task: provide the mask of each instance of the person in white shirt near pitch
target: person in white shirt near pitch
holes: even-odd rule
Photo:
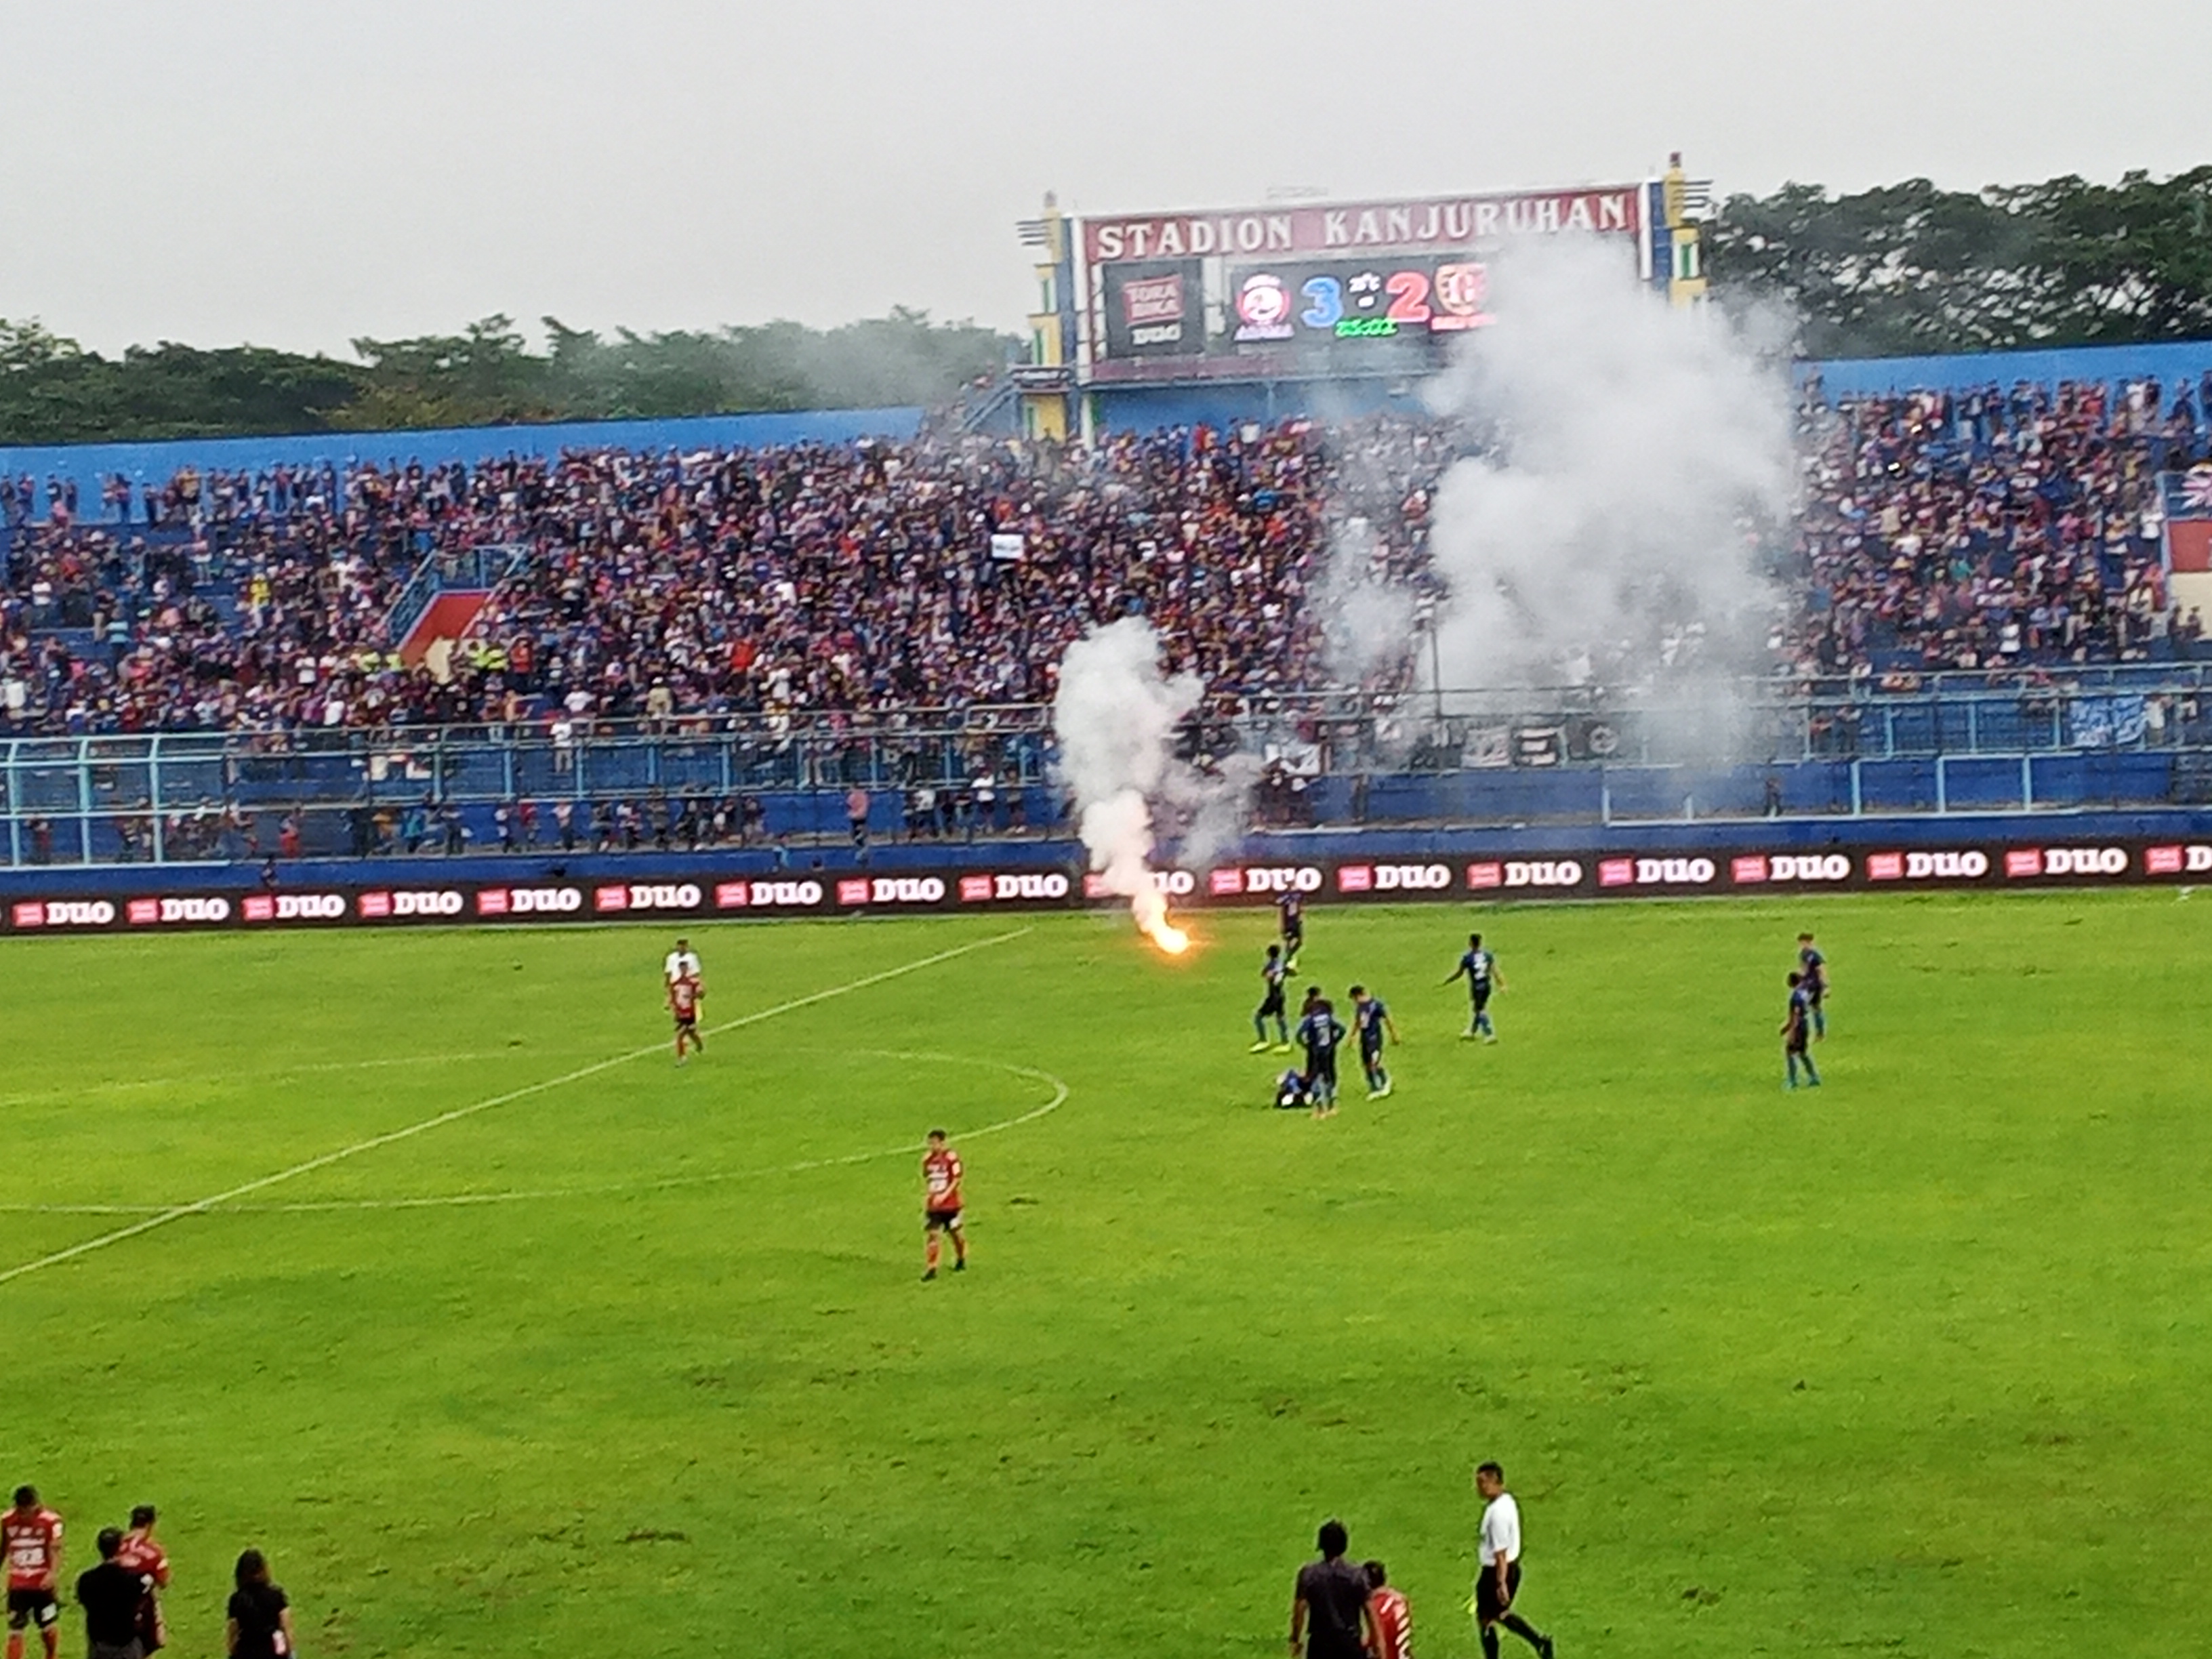
[[[664,974],[665,982],[672,987],[680,980],[689,979],[702,989],[699,957],[691,951],[687,939],[679,938],[676,940],[675,948],[665,959]]]
[[[1486,1659],[1497,1659],[1500,1648],[1496,1627],[1502,1625],[1533,1646],[1542,1659],[1553,1659],[1553,1639],[1534,1628],[1512,1610],[1521,1579],[1522,1536],[1517,1504],[1504,1486],[1502,1468],[1494,1462],[1484,1462],[1474,1470],[1474,1486],[1486,1504],[1480,1522],[1479,1539],[1479,1569],[1474,1585],[1474,1608]]]

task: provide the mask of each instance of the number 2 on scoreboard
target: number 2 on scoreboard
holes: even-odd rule
[[[1386,289],[1391,298],[1386,314],[1389,319],[1402,324],[1428,324],[1432,315],[1428,302],[1431,285],[1429,277],[1419,270],[1404,270],[1391,274],[1387,282]]]

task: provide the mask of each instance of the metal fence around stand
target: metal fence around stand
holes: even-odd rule
[[[741,844],[825,845],[860,833],[872,839],[1035,836],[1063,826],[1048,707],[1013,705],[850,715],[690,716],[657,722],[559,722],[258,735],[197,732],[0,738],[0,858],[13,865],[207,861],[315,855],[427,855],[504,845],[633,848]],[[2059,683],[1874,695],[1840,687],[1779,696],[1771,685],[1684,702],[1592,692],[1468,690],[1383,699],[1343,692],[1214,700],[1176,736],[1186,762],[1252,781],[1249,813],[1261,825],[1632,823],[1660,819],[2012,811],[2212,803],[2212,703],[2193,672],[2120,683],[2108,671]]]

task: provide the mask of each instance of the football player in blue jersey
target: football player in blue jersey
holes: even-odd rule
[[[1814,933],[1806,931],[1798,936],[1801,987],[1806,993],[1813,1036],[1816,1041],[1825,1039],[1825,997],[1829,988],[1824,954],[1815,946]]]
[[[1271,1016],[1276,1025],[1278,1051],[1289,1052],[1291,1042],[1286,1018],[1285,984],[1289,971],[1279,946],[1270,945],[1261,970],[1263,981],[1263,1000],[1252,1016],[1256,1036],[1249,1052],[1255,1054],[1265,1052],[1270,1047],[1265,1024]]]
[[[1487,1009],[1493,993],[1506,988],[1493,954],[1484,947],[1480,933],[1468,935],[1468,949],[1462,954],[1453,974],[1444,982],[1447,986],[1463,976],[1468,979],[1471,1000],[1470,1024],[1462,1039],[1478,1038],[1488,1043],[1498,1041]]]
[[[1382,1059],[1385,1039],[1395,1044],[1400,1039],[1386,1005],[1360,984],[1350,988],[1361,1062],[1368,1086],[1368,1099],[1387,1097],[1393,1091],[1393,1085]]]

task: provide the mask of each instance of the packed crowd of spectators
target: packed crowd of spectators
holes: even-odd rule
[[[2197,387],[2147,380],[2118,389],[2093,382],[1846,399],[1832,410],[1808,398],[1799,426],[1807,487],[1796,536],[1797,623],[1782,643],[1785,665],[1803,676],[1853,674],[1900,690],[1929,671],[2032,673],[2062,665],[2141,661],[2193,653],[2204,619],[2172,598],[2161,558],[2162,508],[2156,475],[2185,470],[2208,454],[2203,414],[2212,403],[2212,373]]]
[[[308,732],[534,721],[556,740],[611,720],[702,730],[732,715],[775,720],[1048,700],[1062,650],[1091,625],[1140,611],[1159,628],[1173,666],[1195,668],[1217,691],[1261,696],[1324,680],[1331,550],[1353,547],[1370,575],[1416,592],[1434,585],[1425,547],[1435,488],[1469,440],[1458,428],[1385,415],[1350,422],[1109,434],[1089,447],[932,433],[915,441],[664,455],[605,450],[463,465],[364,463],[234,473],[184,471],[155,489],[108,480],[94,516],[62,480],[0,482],[0,732],[234,730],[281,748]],[[1790,582],[1790,618],[1774,636],[1778,673],[1881,678],[2185,654],[2203,624],[2172,605],[2160,562],[2155,472],[2204,455],[2203,387],[2034,386],[1806,404],[1800,429],[1808,489],[1793,546],[1774,550]],[[394,597],[422,561],[494,546],[520,553],[449,660],[403,666],[386,628]],[[1408,684],[1419,672],[1411,643],[1403,660],[1377,669],[1370,690]]]
[[[35,480],[10,485],[11,543],[0,608],[0,716],[15,731],[247,730],[275,739],[305,729],[529,720],[658,722],[1030,702],[1048,698],[1060,653],[1091,625],[1141,611],[1158,625],[1171,658],[1218,684],[1264,690],[1310,683],[1321,644],[1308,594],[1327,556],[1331,522],[1355,511],[1379,526],[1372,556],[1416,571],[1427,492],[1449,453],[1443,434],[1416,423],[1383,421],[1334,438],[1307,422],[1228,431],[1115,434],[1090,449],[970,438],[660,456],[610,451],[431,469],[410,465],[180,477],[153,495],[152,524],[81,521],[52,487],[40,519]],[[489,546],[526,549],[517,575],[500,586],[443,674],[399,665],[384,623],[397,589],[423,556]]]

